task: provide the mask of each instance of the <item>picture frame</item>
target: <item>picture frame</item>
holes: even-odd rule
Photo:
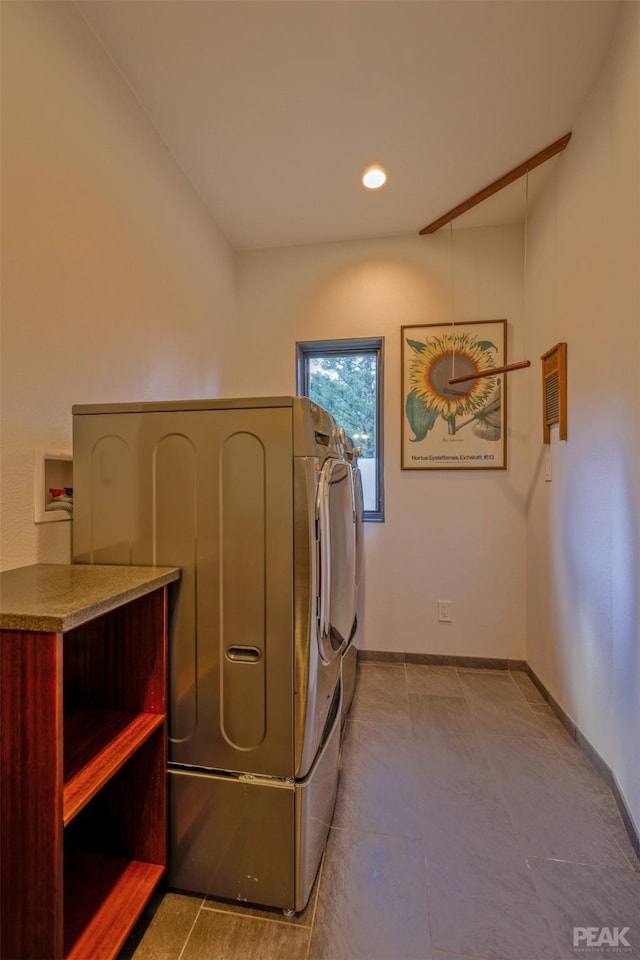
[[[507,469],[505,375],[485,376],[454,384],[449,383],[449,379],[507,364],[507,320],[499,320],[405,325],[401,327],[402,399],[401,422],[401,469]]]

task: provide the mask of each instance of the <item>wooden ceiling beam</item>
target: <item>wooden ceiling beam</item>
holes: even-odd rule
[[[424,235],[434,233],[443,226],[526,174],[565,149],[571,137],[571,132],[565,135],[469,198],[427,226],[420,230],[420,235]]]

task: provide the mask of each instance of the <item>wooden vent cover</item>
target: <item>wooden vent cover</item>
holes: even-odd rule
[[[555,423],[559,423],[559,439],[567,440],[567,386],[566,382],[567,366],[567,345],[564,341],[557,344],[542,355],[543,427],[543,443],[550,444],[550,426]]]

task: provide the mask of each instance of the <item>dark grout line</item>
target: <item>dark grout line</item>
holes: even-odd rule
[[[349,833],[364,834],[370,836],[380,836],[397,838],[407,840],[418,841],[422,841],[422,835],[417,836],[409,834],[394,832],[385,832],[377,830],[369,830],[362,828],[350,826],[337,826],[332,825],[330,829],[344,833]]]
[[[206,900],[206,897],[203,897],[202,901],[189,931],[186,937],[185,941],[179,954],[176,960],[181,960],[187,947],[188,943],[204,907],[204,904]]]
[[[286,926],[292,926],[298,929],[307,930],[311,930],[311,925],[303,922],[294,923],[285,917],[271,916],[266,915],[268,908],[265,909],[265,915],[256,915],[248,913],[244,914],[230,909],[225,910],[223,906],[208,907],[203,905],[201,909],[209,913],[220,913],[229,916],[233,916],[245,920],[274,923]],[[247,903],[246,906],[250,909],[260,909],[259,905],[254,905]]]
[[[317,886],[315,892],[315,899],[309,931],[308,941],[306,955],[306,960],[308,960],[311,950],[312,940],[315,928],[316,916],[317,911],[321,885],[322,881],[326,854],[326,846],[325,846],[320,865],[316,882]]]

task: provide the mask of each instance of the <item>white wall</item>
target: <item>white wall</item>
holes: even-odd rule
[[[538,355],[558,341],[568,342],[568,441],[559,442],[555,428],[552,438],[552,483],[545,483],[540,471],[543,444],[537,423],[530,439],[531,489],[528,519],[528,662],[613,770],[638,827],[640,822],[640,342],[640,3],[625,3],[611,55],[574,128],[573,137],[553,178],[533,214],[528,245],[533,306],[533,353]],[[532,405],[540,404],[540,383],[533,383]]]
[[[530,372],[512,375],[509,387],[509,468],[505,471],[400,471],[400,326],[449,320],[451,299],[449,237],[445,231],[432,237],[411,237],[248,252],[238,256],[239,318],[234,359],[230,363],[230,386],[235,395],[287,394],[295,391],[295,345],[298,340],[385,336],[385,385],[384,434],[386,523],[366,523],[366,597],[362,647],[379,650],[524,658],[524,587],[526,466],[524,441],[526,432],[525,382]],[[455,319],[508,319],[509,358],[522,356],[522,229],[518,227],[454,231]],[[439,624],[435,615],[438,598],[454,601],[454,623]]]
[[[80,402],[294,392],[295,340],[385,335],[385,444],[386,524],[367,524],[367,586],[363,644],[366,648],[520,658],[525,655],[525,583],[528,602],[528,660],[614,771],[636,821],[640,825],[640,641],[638,623],[640,518],[639,177],[640,4],[626,3],[611,59],[574,129],[574,136],[530,222],[527,323],[522,322],[522,248],[519,228],[455,231],[455,319],[509,318],[509,358],[536,357],[559,339],[569,342],[569,441],[553,441],[553,482],[545,484],[541,475],[540,384],[537,366],[509,378],[509,468],[506,472],[399,471],[400,325],[450,319],[448,234],[244,253],[239,258],[241,311],[236,324],[233,259],[228,246],[72,4],[14,2],[2,4],[2,550],[1,567],[70,559],[70,523],[33,525],[33,448],[71,449],[71,404]],[[454,602],[454,624],[437,624],[434,603],[440,596]]]
[[[70,561],[70,522],[33,525],[33,448],[71,451],[71,408],[74,403],[220,395],[224,390],[225,332],[232,327],[235,308],[234,268],[230,249],[139,106],[72,3],[2,3],[2,568],[40,562]]]

